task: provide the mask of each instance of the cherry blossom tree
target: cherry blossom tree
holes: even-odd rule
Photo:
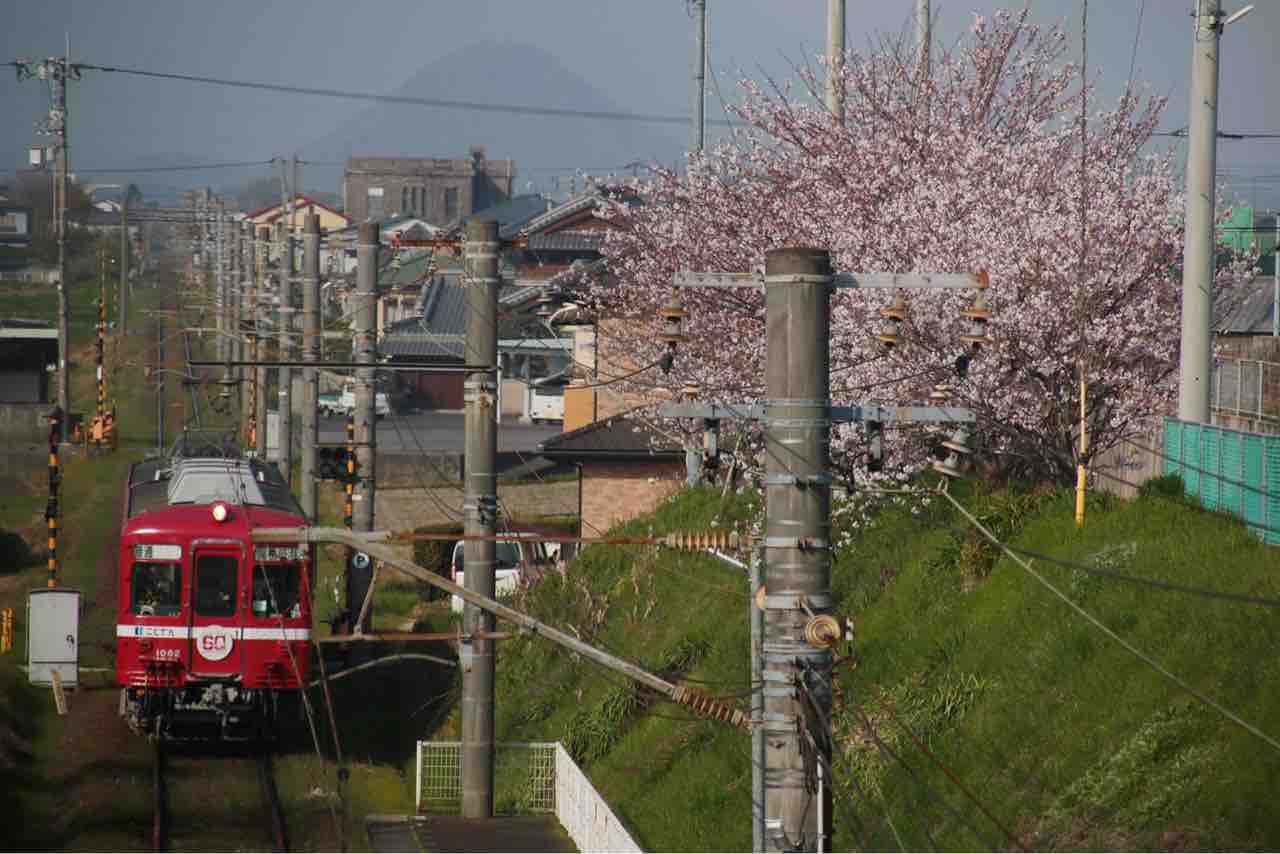
[[[1183,205],[1172,152],[1148,150],[1165,102],[1128,89],[1113,107],[1081,116],[1081,69],[1066,59],[1063,30],[1031,24],[1025,11],[975,19],[966,39],[936,57],[929,76],[920,73],[909,45],[893,38],[846,56],[841,73],[846,120],[841,126],[823,106],[820,70],[799,69],[797,85],[742,80],[742,99],[731,107],[744,125],[715,149],[689,159],[685,175],[659,168],[599,211],[615,226],[603,248],[610,279],[583,281],[584,300],[598,316],[628,319],[626,336],[609,346],[626,350],[633,365],[647,365],[659,357],[657,308],[671,296],[676,271],[760,271],[766,249],[791,246],[829,246],[837,269],[854,271],[987,272],[992,342],[975,354],[966,378],[952,373],[966,326],[960,313],[975,296],[961,291],[906,291],[910,312],[899,346],[887,352],[874,337],[893,292],[840,290],[832,299],[831,392],[834,402],[923,403],[938,382],[952,386],[950,402],[976,410],[983,450],[1007,474],[1067,481],[1076,462],[1080,364],[1089,382],[1088,419],[1095,453],[1141,432],[1174,407],[1179,340]],[[682,345],[667,386],[698,385],[704,400],[755,401],[763,397],[763,301],[758,292],[687,289],[689,343]],[[901,431],[887,443],[900,462],[917,465],[926,444],[922,431]],[[857,463],[861,430],[844,428],[832,444],[839,457]],[[1230,293],[1233,270],[1220,274],[1219,293]]]

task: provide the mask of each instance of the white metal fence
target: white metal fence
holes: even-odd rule
[[[1280,418],[1280,399],[1276,399],[1276,391],[1280,389],[1280,364],[1258,360],[1223,358],[1214,360],[1212,379],[1211,398],[1214,409],[1245,417],[1276,420]]]
[[[495,814],[554,813],[579,850],[584,852],[603,851],[638,852],[642,851],[621,822],[560,743],[497,743],[495,754]],[[461,744],[457,742],[419,742],[417,746],[416,807],[418,813],[434,812],[457,813],[461,801]]]

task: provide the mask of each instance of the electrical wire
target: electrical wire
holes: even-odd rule
[[[945,498],[975,527],[994,545],[1001,549],[1016,563],[1056,597],[1091,624],[1161,675],[1184,690],[1197,700],[1280,752],[1280,742],[1257,727],[1238,716],[1160,664],[1153,658],[1126,640],[1099,620],[1032,568],[1021,556],[1002,544],[977,518],[945,490],[940,490],[938,494]]]
[[[592,119],[598,121],[608,121],[686,125],[692,121],[691,117],[666,114],[531,106],[522,104],[502,104],[453,99],[423,98],[408,96],[379,94],[327,88],[305,87],[168,72],[158,72],[132,68],[75,63],[77,69],[256,90],[393,104],[442,108],[530,116]],[[707,120],[707,125],[736,126],[741,123],[724,120]]]

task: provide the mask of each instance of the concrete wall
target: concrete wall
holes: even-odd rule
[[[639,852],[643,851],[589,780],[561,744],[556,743],[556,816],[580,852]]]
[[[1163,431],[1158,429],[1131,442],[1123,442],[1105,452],[1094,457],[1090,465],[1092,481],[1090,487],[1128,500],[1137,497],[1139,486],[1148,480],[1163,474],[1163,459],[1161,455],[1150,451],[1163,451]]]
[[[45,416],[52,410],[54,404],[46,403],[0,403],[0,438],[9,444],[18,443],[38,444],[47,442],[49,427]]]
[[[582,528],[584,536],[597,536],[616,524],[651,511],[663,500],[681,488],[685,475],[684,462],[636,462],[587,462],[582,465]]]

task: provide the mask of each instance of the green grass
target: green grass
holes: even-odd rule
[[[913,734],[1018,838],[1035,849],[1275,848],[1280,842],[1280,818],[1269,801],[1280,772],[1280,753],[1190,697],[1074,613],[1010,560],[984,542],[949,506],[936,499],[926,508],[887,504],[859,527],[853,511],[838,516],[833,581],[841,615],[855,619],[856,637],[840,670],[834,725],[837,749],[835,850],[898,848],[898,839],[911,848],[973,849],[1012,844],[913,741]],[[643,846],[653,850],[744,849],[750,844],[747,735],[699,720],[536,638],[523,637],[500,645],[497,732],[500,740],[563,740]],[[561,577],[553,577],[529,593],[525,604],[544,619],[673,678],[697,679],[711,693],[730,693],[748,683],[746,585],[740,574],[704,556],[594,545]],[[1203,512],[1158,490],[1130,503],[1091,496],[1084,530],[1072,523],[1072,495],[1047,491],[996,491],[970,485],[956,490],[962,501],[1003,539],[1025,548],[1101,568],[1184,584],[1280,598],[1280,558],[1233,520]],[[1123,637],[1249,721],[1270,732],[1280,707],[1279,666],[1271,652],[1280,640],[1280,623],[1271,609],[1127,584],[1036,560],[1033,567]],[[739,524],[756,509],[753,497],[720,504],[718,492],[684,491],[653,514],[614,532],[632,534]],[[912,770],[877,749],[871,731]]]

